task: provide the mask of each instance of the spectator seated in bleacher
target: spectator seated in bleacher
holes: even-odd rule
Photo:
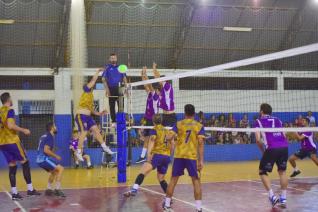
[[[74,130],[72,135],[72,139],[71,139],[69,148],[70,148],[72,155],[73,159],[74,157],[75,166],[76,170],[79,166],[79,160],[74,153],[77,151],[79,139],[79,135],[77,130]],[[90,156],[83,151],[82,150],[82,155],[87,164],[87,169],[92,169],[93,167],[93,165],[91,163]],[[84,143],[86,142],[85,140]]]

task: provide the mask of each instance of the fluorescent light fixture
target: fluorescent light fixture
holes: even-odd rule
[[[243,32],[251,32],[252,30],[252,28],[242,27],[224,27],[223,29],[224,31],[228,31]]]
[[[12,24],[16,21],[15,20],[9,19],[0,19],[0,24]]]

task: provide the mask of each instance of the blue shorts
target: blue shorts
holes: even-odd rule
[[[310,159],[311,155],[316,154],[317,154],[317,150],[315,149],[310,150],[304,149],[299,149],[301,150],[297,151],[294,155],[300,159],[302,160],[303,159],[307,157],[309,157]]]
[[[77,114],[75,120],[78,127],[78,129],[80,132],[85,131],[89,131],[92,126],[96,125],[96,123],[92,117],[92,116],[85,115],[81,114]]]
[[[36,163],[37,161],[38,166],[42,168],[48,172],[55,170],[56,166],[57,168],[57,163],[51,158],[47,156],[43,155],[38,155],[37,158]]]
[[[20,142],[13,144],[8,144],[0,145],[0,149],[2,152],[7,161],[8,164],[12,162],[22,161],[27,160],[27,158],[23,148],[22,147]]]
[[[168,169],[168,166],[170,162],[170,157],[165,155],[158,154],[154,154],[152,159],[151,163],[153,167],[153,169],[157,169],[157,172],[161,174],[166,174]]]
[[[194,177],[198,177],[197,166],[197,161],[195,160],[180,158],[175,158],[174,160],[172,172],[172,176],[175,177],[184,175],[184,169],[187,169],[189,176]]]

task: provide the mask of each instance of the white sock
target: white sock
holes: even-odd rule
[[[287,191],[285,190],[280,191],[282,192],[281,195],[282,198],[286,199],[287,193]]]
[[[294,169],[294,172],[300,171],[299,170],[296,166]]]
[[[48,182],[47,189],[52,190],[52,185],[53,184],[49,183]]]
[[[58,190],[60,190],[61,187],[61,183],[60,182],[56,182],[55,188]]]
[[[201,210],[202,206],[202,201],[200,200],[196,200],[195,202],[196,208],[197,210]]]
[[[269,196],[271,199],[274,195],[274,193],[272,189],[270,189],[269,192]]]
[[[17,194],[18,193],[17,188],[18,187],[12,187],[11,190],[12,194]]]
[[[91,162],[87,162],[87,166],[90,167],[91,166]]]
[[[34,190],[32,184],[31,182],[31,184],[27,184],[27,188],[29,191],[33,191]]]
[[[107,146],[105,142],[104,141],[101,145],[102,148],[105,149],[107,148]]]
[[[140,189],[139,188],[139,185],[138,184],[134,184],[132,188],[136,190]]]
[[[145,158],[147,152],[147,148],[144,148],[142,149],[141,158]]]
[[[165,205],[166,207],[170,207],[171,202],[171,198],[166,197],[165,200]]]

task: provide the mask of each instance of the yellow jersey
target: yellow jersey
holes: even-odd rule
[[[169,130],[165,129],[166,128],[162,125],[156,125],[152,131],[151,129],[150,136],[153,137],[154,137],[155,141],[154,146],[151,153],[154,154],[158,154],[170,156],[171,152],[171,144],[166,138],[169,132]]]
[[[9,107],[5,106],[2,106],[0,109],[0,145],[11,144],[19,143],[20,141],[18,134],[16,131],[12,130],[9,129],[7,123],[10,122],[15,122],[15,115],[14,110]]]
[[[177,133],[177,141],[175,145],[175,151],[174,158],[182,158],[186,159],[197,160],[198,158],[198,141],[200,137],[205,139],[205,133],[203,125],[196,121],[192,119],[184,119],[184,120],[177,122],[176,126],[174,126],[172,130],[176,135]]]
[[[79,101],[79,105],[78,109],[86,109],[92,112],[94,111],[94,100],[93,89],[90,89],[85,85],[83,89],[83,92],[81,96]]]

